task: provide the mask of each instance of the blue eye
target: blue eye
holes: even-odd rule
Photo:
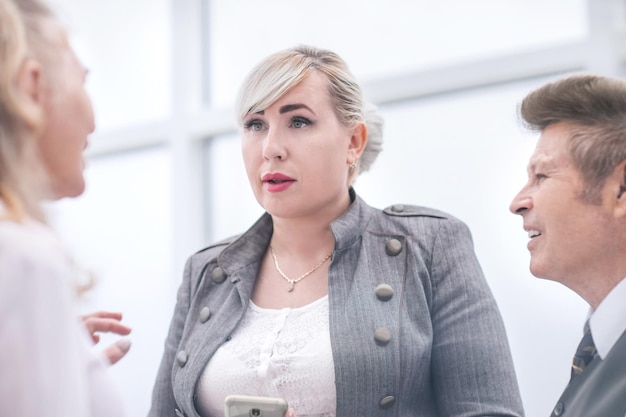
[[[311,124],[310,121],[304,118],[300,117],[294,117],[291,122],[291,127],[298,129],[300,129],[307,126]]]
[[[244,129],[253,131],[257,132],[263,130],[263,122],[257,119],[253,119],[253,120],[246,121],[244,124]]]

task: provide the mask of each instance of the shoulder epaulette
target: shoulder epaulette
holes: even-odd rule
[[[421,206],[400,204],[395,204],[385,208],[383,211],[386,215],[401,217],[413,217],[422,216],[440,218],[449,218],[449,215],[441,211],[434,209],[426,207]]]

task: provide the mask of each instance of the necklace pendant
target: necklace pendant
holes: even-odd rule
[[[292,292],[296,283],[300,281],[306,277],[310,275],[317,270],[332,256],[332,252],[330,253],[315,266],[310,270],[299,277],[294,279],[290,278],[283,272],[279,266],[277,257],[272,246],[270,246],[270,252],[272,256],[274,263],[275,268],[282,278],[289,282],[289,286],[287,290],[288,292]]]

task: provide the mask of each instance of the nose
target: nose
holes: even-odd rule
[[[509,206],[509,210],[514,214],[522,215],[526,211],[532,208],[532,198],[528,192],[526,187],[523,187],[513,199]]]
[[[278,130],[271,127],[269,127],[264,141],[263,148],[263,158],[267,160],[275,159],[284,160],[287,156],[287,152],[285,146],[284,139]]]

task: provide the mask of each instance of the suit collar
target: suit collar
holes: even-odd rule
[[[626,303],[623,302],[626,297],[626,279],[623,279],[605,298],[591,315],[589,322],[595,345],[599,355],[602,359],[606,358],[620,337],[626,330]]]
[[[331,223],[330,227],[335,239],[335,249],[340,251],[348,248],[354,245],[362,235],[371,215],[371,210],[357,194],[351,186],[349,192],[350,194],[351,204],[346,212],[344,212],[341,216]]]
[[[249,269],[251,265],[257,266],[268,247],[273,231],[273,225],[272,218],[268,213],[264,213],[253,226],[231,243],[218,257],[218,264],[229,277],[235,276]],[[349,189],[351,204],[346,212],[331,223],[330,227],[335,239],[335,250],[343,250],[355,244],[361,235],[371,215],[371,210],[356,194],[351,186]]]

